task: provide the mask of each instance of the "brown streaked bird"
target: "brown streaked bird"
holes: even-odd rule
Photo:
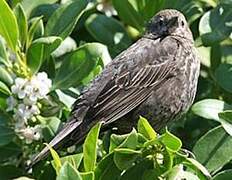
[[[176,119],[182,114],[187,111],[193,102],[196,90],[200,67],[200,61],[193,43],[193,37],[184,16],[177,10],[168,9],[160,11],[151,20],[144,35],[136,42],[127,49],[118,55],[112,62],[108,64],[100,75],[96,79],[91,82],[90,86],[83,91],[81,96],[76,100],[69,120],[49,144],[56,149],[60,147],[67,147],[82,142],[88,132],[98,121],[102,121],[104,130],[115,125],[121,132],[128,132],[132,127],[136,125],[139,115],[145,116],[156,130],[166,125],[168,121]],[[34,164],[47,156],[49,151],[46,146],[32,161]]]

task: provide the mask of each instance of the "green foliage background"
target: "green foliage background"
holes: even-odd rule
[[[10,179],[24,176],[37,179],[107,179],[114,177],[118,179],[174,179],[181,173],[190,179],[209,179],[209,174],[216,180],[232,178],[232,90],[232,0],[91,0],[45,0],[0,0],[0,34],[6,41],[0,40],[0,179]],[[201,65],[201,70],[195,103],[185,117],[177,122],[168,125],[168,129],[160,137],[150,128],[145,119],[141,120],[137,130],[133,130],[129,135],[119,136],[106,134],[102,140],[97,140],[100,124],[92,129],[84,145],[83,152],[81,148],[77,148],[72,156],[67,156],[66,159],[60,158],[53,151],[53,166],[47,162],[42,162],[30,173],[25,171],[26,162],[34,154],[38,153],[43,146],[42,142],[48,142],[56,133],[62,123],[66,121],[73,102],[79,96],[79,92],[101,71],[108,62],[142,36],[147,22],[158,11],[167,8],[179,9],[186,17],[195,39],[195,44],[202,58]],[[41,115],[35,118],[43,127],[43,140],[28,145],[16,136],[13,128],[14,120],[11,113],[6,112],[6,98],[12,94],[10,87],[14,82],[15,76],[29,78],[40,71],[46,71],[53,84],[48,99],[41,100]],[[158,152],[162,154],[164,163],[162,167],[159,163],[154,164]],[[152,147],[154,151],[147,152],[147,157],[143,154],[147,147]],[[65,149],[60,155],[69,155]],[[168,137],[166,141],[161,140],[164,135]],[[127,140],[131,138],[137,137],[137,141]],[[129,141],[131,146],[124,146]],[[95,146],[87,142],[95,142]],[[145,173],[146,168],[151,171]],[[11,61],[13,56],[16,61]],[[182,165],[186,171],[182,171]],[[109,171],[104,171],[108,167]]]

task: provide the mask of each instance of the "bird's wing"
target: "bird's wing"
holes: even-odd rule
[[[91,117],[91,119],[102,120],[104,123],[106,125],[113,122],[126,114],[132,110],[147,99],[151,94],[154,89],[159,87],[159,85],[165,82],[174,68],[173,63],[166,62],[158,65],[152,65],[146,66],[142,68],[136,72],[128,72],[117,77],[111,82],[111,86],[106,86],[106,88],[99,96],[96,100],[96,102],[92,108],[87,112],[87,116]]]
[[[157,47],[151,39],[146,42],[139,42],[131,48],[125,51],[122,55],[118,57],[119,61],[123,65],[117,64],[117,58],[115,63],[119,69],[126,69],[117,72],[105,85],[104,87],[95,99],[94,103],[90,107],[86,114],[84,120],[87,124],[91,124],[95,121],[103,121],[106,125],[115,121],[126,114],[132,110],[147,99],[155,88],[157,88],[169,78],[171,74],[175,69],[175,63],[174,59],[177,51],[176,41],[175,40],[168,44],[163,47],[161,41]],[[132,57],[134,62],[130,62]],[[122,68],[124,64],[127,68]],[[170,45],[172,50],[170,53]],[[134,63],[134,65],[130,65],[130,63]],[[148,51],[147,52],[147,48],[150,48]]]

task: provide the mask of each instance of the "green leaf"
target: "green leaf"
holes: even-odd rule
[[[125,148],[119,148],[114,150],[114,161],[115,163],[118,168],[118,169],[122,170],[126,170],[133,166],[133,164],[137,158],[141,155],[141,151],[137,151]]]
[[[8,85],[9,86],[13,84],[13,80],[11,76],[7,71],[5,67],[1,66],[0,67],[0,81],[1,81]]]
[[[155,139],[156,139],[157,135],[153,128],[152,127],[146,119],[140,116],[140,118],[138,122],[138,132],[142,134],[145,137],[150,140]]]
[[[215,73],[215,77],[217,81],[217,82],[222,88],[231,93],[232,91],[232,83],[231,85],[232,77],[232,64],[220,64],[218,68],[216,69]]]
[[[219,121],[218,113],[219,113],[226,110],[232,109],[232,106],[231,106],[220,100],[212,99],[207,99],[200,101],[196,103],[192,106],[192,111],[197,115],[207,119],[212,119],[218,121]]]
[[[232,169],[228,169],[230,170],[225,170],[218,173],[211,179],[213,180],[231,180],[232,174]]]
[[[119,177],[121,172],[117,167],[114,162],[113,157],[113,155],[115,154],[111,153],[107,155],[98,163],[98,164],[95,170],[95,179],[98,180],[109,180],[107,179],[114,180],[118,180],[118,176]]]
[[[60,101],[66,106],[67,106],[70,110],[73,104],[76,100],[76,99],[66,94],[62,91],[58,89],[57,88],[56,92],[58,96]]]
[[[95,179],[94,176],[94,172],[91,171],[89,172],[80,173],[82,178],[82,180],[94,180]]]
[[[221,168],[226,164],[232,159],[232,139],[224,130],[221,126],[218,126],[208,132],[198,140],[193,149],[193,151],[196,156],[196,160],[200,162],[203,165],[210,171],[208,172],[212,172]]]
[[[134,150],[136,149],[138,142],[138,135],[135,129],[134,128],[131,132],[131,133],[123,135],[114,135],[114,133],[111,137],[110,142],[110,147],[109,151],[112,152],[115,148],[119,147],[117,148],[128,148]]]
[[[10,158],[14,158],[18,156],[21,152],[22,153],[21,147],[20,147],[16,144],[12,142],[3,146],[1,146],[0,151],[0,163],[10,159]]]
[[[2,35],[7,42],[10,48],[15,52],[16,52],[16,48],[19,34],[18,32],[18,28],[16,19],[12,11],[5,0],[0,0],[0,5],[1,9],[0,13],[0,17],[4,17],[5,18],[1,18],[0,25],[0,35]]]
[[[196,160],[192,158],[187,158],[186,160],[189,162],[195,167],[199,170],[200,170],[202,174],[206,177],[211,178],[211,176],[207,169],[201,164]]]
[[[130,25],[137,29],[141,32],[143,32],[144,22],[142,17],[134,8],[128,1],[129,0],[113,0],[113,5],[114,7],[117,11],[120,18],[121,19],[126,23],[129,25]]]
[[[4,146],[12,141],[12,140],[15,136],[15,134],[13,130],[6,125],[1,125],[0,128],[0,146]]]
[[[51,140],[57,133],[61,124],[61,120],[54,116],[52,117],[45,118],[43,117],[38,117],[39,120],[43,126],[42,132],[43,134],[43,136],[46,141],[47,142]]]
[[[193,22],[201,16],[204,11],[203,10],[199,2],[194,0],[180,0],[176,1],[170,0],[164,0],[166,1],[161,1],[161,5],[163,2],[162,8],[164,9],[173,8],[171,9],[176,9],[183,13],[187,19],[189,23],[191,23]]]
[[[201,19],[200,22],[199,26],[199,30],[203,44],[206,46],[208,45],[212,45],[225,39],[229,37],[232,30],[232,24],[231,26],[232,20],[232,10],[231,5],[224,5],[222,4],[204,14]]]
[[[232,111],[227,110],[227,111],[222,112],[218,114],[219,118],[219,120],[221,123],[226,132],[232,136]]]
[[[95,68],[99,59],[104,58],[104,55],[107,50],[105,46],[99,43],[88,43],[69,53],[65,56],[63,58],[63,62],[61,66],[58,71],[53,83],[53,89],[66,89],[73,86],[78,86],[85,77],[89,75],[91,71]]]
[[[4,64],[5,66],[9,66],[9,61],[6,51],[5,40],[4,39],[0,37],[0,64]]]
[[[34,40],[29,48],[27,52],[27,63],[33,73],[37,73],[41,66],[44,60],[49,57],[49,56],[60,44],[62,40],[61,38],[55,36],[52,36],[48,37],[44,37]]]
[[[110,143],[109,152],[111,152],[117,147],[121,144],[124,143],[122,142],[126,140],[125,139],[131,134],[120,135],[112,134],[110,137]]]
[[[145,159],[140,162],[136,164],[132,167],[126,171],[125,172],[120,179],[121,180],[151,180],[158,179],[158,177],[154,175],[152,177],[148,178],[147,179],[147,175],[148,171],[152,170],[154,168],[153,161],[152,161],[148,159]]]
[[[46,72],[47,73],[49,78],[52,79],[56,78],[55,77],[56,70],[55,67],[56,69],[55,64],[55,59],[51,56],[50,56],[46,59],[45,60],[40,68],[41,73],[42,72]]]
[[[83,153],[78,153],[80,154],[71,155],[63,157],[60,159],[62,164],[66,163],[64,162],[68,162],[76,169],[78,169],[80,165],[83,158]]]
[[[43,4],[52,4],[58,1],[59,0],[32,0],[34,1],[28,0],[22,0],[22,4],[23,8],[24,9],[27,16],[28,17],[30,17],[30,15],[33,9],[34,9],[39,6]]]
[[[28,27],[27,20],[23,7],[22,9],[22,6],[19,2],[16,7],[15,6],[14,11],[17,21],[19,33],[19,37],[21,44],[21,45],[23,48],[26,42],[27,36]]]
[[[75,169],[74,168],[70,163],[66,162],[65,162],[63,166],[62,166],[58,175],[56,179],[57,180],[82,180],[80,173]]]
[[[166,179],[171,180],[175,180],[180,178],[181,176],[181,179],[185,179],[188,180],[186,179],[193,180],[200,180],[197,176],[192,173],[188,172],[183,170],[183,165],[176,165],[178,166],[174,166],[170,172],[169,171],[168,178]]]
[[[52,57],[57,58],[61,57],[61,56],[65,55],[65,54],[75,50],[77,47],[75,40],[73,39],[69,36],[65,38],[57,49],[52,53]]]
[[[0,165],[0,174],[1,180],[5,180],[14,179],[18,177],[23,175],[23,174],[22,170],[13,165]]]
[[[61,164],[65,164],[63,163],[67,162],[75,168],[73,169],[78,169],[80,165],[83,158],[83,153],[79,153],[79,154],[70,155],[60,158]],[[54,160],[51,162],[53,167],[55,167],[55,162]]]
[[[83,161],[84,159],[84,165],[85,171],[93,171],[95,169],[97,157],[97,143],[100,130],[101,126],[101,123],[97,123],[89,132],[85,140],[83,147],[83,152],[84,156]]]
[[[0,81],[0,93],[1,93],[7,96],[11,95],[11,92],[7,86],[7,85]]]
[[[44,49],[44,45],[41,43],[33,42],[29,48],[26,55],[27,57],[27,64],[30,69],[31,73],[34,74],[38,72],[41,65],[42,65]]]
[[[61,174],[60,171],[65,171],[63,170],[65,169],[61,170],[61,165],[62,167],[60,157],[59,156],[55,150],[48,144],[45,144],[49,149],[51,153],[52,157],[54,161],[53,166],[56,171],[56,174],[59,175]]]
[[[112,52],[113,56],[115,56],[125,49],[131,44],[131,40],[127,34],[127,33],[123,27],[120,23],[120,22],[115,19],[111,17],[108,17],[104,15],[96,14],[92,14],[86,21],[85,25],[90,34],[98,41],[108,46],[110,51]]]
[[[39,28],[40,30],[41,23],[43,24],[42,20],[42,16],[38,17],[36,17],[32,19],[31,18],[31,23],[29,24],[31,24],[29,29],[28,34],[26,45],[26,49],[30,46],[33,40],[34,39],[35,39],[36,30],[37,32]],[[43,32],[40,33],[43,34]]]
[[[159,140],[165,145],[167,149],[172,151],[175,152],[179,151],[182,145],[182,143],[180,139],[172,134],[167,130],[166,131],[163,135],[160,136],[162,137],[159,137]]]
[[[88,3],[86,0],[78,0],[71,3],[67,3],[63,5],[55,11],[49,19],[45,28],[45,35],[48,36],[59,36],[64,39],[66,37],[71,33],[75,25],[82,14]]]

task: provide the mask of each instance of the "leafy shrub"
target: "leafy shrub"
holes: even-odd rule
[[[205,167],[215,179],[231,179],[232,139],[231,113],[232,95],[231,71],[232,53],[232,25],[232,4],[230,0],[119,0],[63,0],[59,1],[55,0],[0,0],[0,134],[0,179],[10,179],[23,176],[39,179],[55,179],[56,175],[51,165],[43,162],[33,169],[33,173],[25,172],[26,163],[43,147],[43,142],[49,142],[66,120],[71,109],[72,104],[79,95],[81,90],[118,54],[130,45],[143,34],[146,24],[153,15],[161,9],[174,8],[184,12],[194,36],[196,46],[202,58],[201,65],[201,71],[196,102],[186,117],[168,126],[172,134],[166,130],[161,136],[157,135],[144,120],[140,120],[137,131],[133,130],[129,135],[111,135],[97,141],[100,123],[91,130],[89,137],[93,138],[94,146],[86,138],[82,154],[76,152],[82,152],[79,148],[74,149],[74,155],[63,158],[55,158],[54,165],[58,175],[57,179],[66,179],[61,175],[67,173],[78,179],[90,179],[94,176],[99,179],[102,174],[107,177],[118,177],[126,179],[133,174],[133,179],[142,177],[148,179],[160,176],[164,178],[175,179],[176,175],[183,174],[190,179],[205,179],[208,175]],[[180,150],[182,141],[184,148],[192,151],[196,158],[189,158]],[[103,172],[107,164],[111,168],[110,171]],[[60,153],[65,156],[70,154],[65,150]],[[177,139],[173,134],[179,136],[181,140]],[[145,172],[144,168],[151,169]],[[100,146],[95,145],[100,141]],[[129,141],[129,146],[125,145]],[[199,161],[205,168],[198,163]]]

